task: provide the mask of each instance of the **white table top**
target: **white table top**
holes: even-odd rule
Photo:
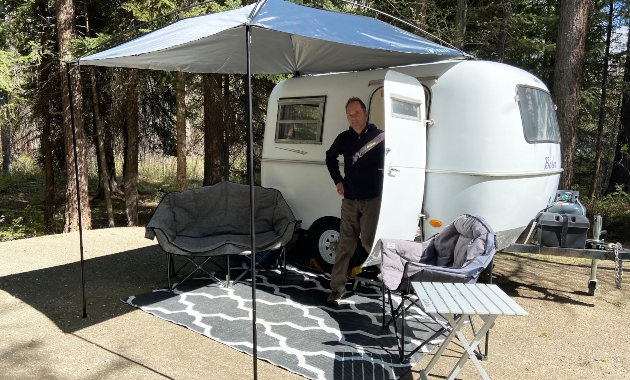
[[[426,313],[430,313],[480,315],[510,315],[525,316],[529,314],[496,285],[492,284],[471,284],[427,282],[412,282],[412,286],[418,296],[423,309]]]

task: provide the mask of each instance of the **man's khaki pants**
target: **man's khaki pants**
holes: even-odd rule
[[[344,292],[346,283],[346,275],[349,263],[357,247],[357,242],[361,237],[361,243],[369,254],[374,240],[380,209],[381,197],[364,200],[349,200],[344,198],[342,201],[341,212],[340,235],[335,258],[335,262],[332,270],[330,288],[334,291]]]

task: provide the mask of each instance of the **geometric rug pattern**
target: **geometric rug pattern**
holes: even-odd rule
[[[264,360],[310,379],[397,379],[404,374],[439,341],[426,346],[406,363],[399,363],[393,327],[382,329],[381,291],[377,286],[359,285],[355,292],[348,292],[337,309],[324,304],[329,292],[329,276],[290,266],[285,284],[276,284],[263,273],[257,275],[256,309],[257,329],[257,354],[259,359]],[[122,301],[160,318],[175,323],[242,352],[252,355],[252,304],[249,280],[226,289],[207,279],[187,280],[173,292],[163,289],[129,297]],[[411,350],[440,327],[416,308],[408,313],[406,349]]]

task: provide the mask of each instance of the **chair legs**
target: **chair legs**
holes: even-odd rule
[[[249,272],[242,272],[236,279],[231,280],[231,276],[230,255],[225,255],[225,267],[217,261],[220,256],[213,256],[201,257],[196,261],[197,257],[193,256],[182,256],[187,260],[179,269],[175,269],[174,258],[173,254],[167,252],[167,268],[168,290],[172,291],[197,272],[203,273],[221,286],[229,287],[233,284],[237,282]],[[280,281],[284,284],[287,278],[286,259],[286,251],[284,246],[280,250],[278,258],[278,268],[280,272]],[[203,267],[208,261],[212,261],[226,271],[225,281],[218,278]],[[174,285],[171,278],[181,272],[187,265],[192,265],[193,269],[180,281]],[[257,261],[256,265],[268,274],[271,274],[270,270],[261,266]],[[267,254],[266,252],[261,259]]]
[[[394,309],[393,299],[390,290],[383,285],[383,296],[382,300],[383,314],[383,329],[387,329],[392,323],[397,341],[398,355],[400,363],[408,361],[414,354],[443,334],[450,331],[448,325],[430,316],[433,320],[441,326],[440,328],[413,350],[406,352],[405,346],[406,334],[406,324],[407,312],[411,307],[415,305],[419,307],[414,299],[412,294],[401,294],[401,303]],[[385,310],[385,303],[389,303],[390,317],[386,322]],[[401,319],[400,328],[400,332],[396,320]]]
[[[173,290],[171,282],[171,278],[174,273],[174,259],[172,254],[168,253],[167,254],[167,270],[168,290],[169,292]]]
[[[278,264],[278,268],[280,272],[280,280],[283,285],[286,281],[287,276],[286,261],[286,251],[285,247],[281,247],[280,250],[279,255],[277,259]],[[271,274],[276,275],[276,274],[272,272],[267,268],[261,265],[258,261],[266,256],[270,252],[265,252],[259,260],[255,260],[255,265],[271,277]],[[247,272],[243,272],[232,282],[234,283],[238,282],[242,277],[244,277]],[[251,260],[250,263],[251,266]]]
[[[385,302],[386,294],[386,288],[384,283],[381,284],[382,305],[382,329],[386,329],[387,327],[385,320],[386,322],[386,315],[385,308],[386,300]]]
[[[195,262],[195,257],[191,257],[183,256],[188,261],[180,267],[178,271],[172,274],[179,273],[183,268],[189,264],[191,264],[194,266],[193,270],[186,275],[183,279],[173,286],[171,284],[170,275],[169,278],[169,290],[173,290],[187,280],[194,274],[199,271],[204,273],[214,281],[218,283],[222,286],[224,286],[229,283],[229,274],[227,278],[227,283],[219,279],[211,273],[206,270],[203,266],[209,261],[213,260],[213,257],[203,257],[201,262]],[[170,271],[170,264],[169,269]]]

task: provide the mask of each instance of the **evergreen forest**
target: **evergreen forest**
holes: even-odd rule
[[[246,183],[247,111],[246,77],[242,75],[202,74],[88,66],[68,71],[68,60],[100,51],[186,17],[229,10],[253,3],[249,0],[194,1],[190,0],[0,0],[0,136],[2,159],[0,178],[0,241],[51,233],[68,232],[83,228],[144,225],[163,192],[178,191],[227,180]],[[524,69],[540,78],[549,88],[557,110],[562,142],[562,173],[560,188],[578,190],[591,215],[601,213],[611,238],[630,243],[630,69],[628,27],[630,16],[627,0],[359,0],[293,0],[302,5],[375,17],[432,41],[453,46],[478,59],[501,62]],[[286,75],[254,75],[252,85],[254,164],[258,182],[268,94]],[[391,14],[393,18],[382,17],[375,10]],[[82,203],[79,217],[77,195]]]

